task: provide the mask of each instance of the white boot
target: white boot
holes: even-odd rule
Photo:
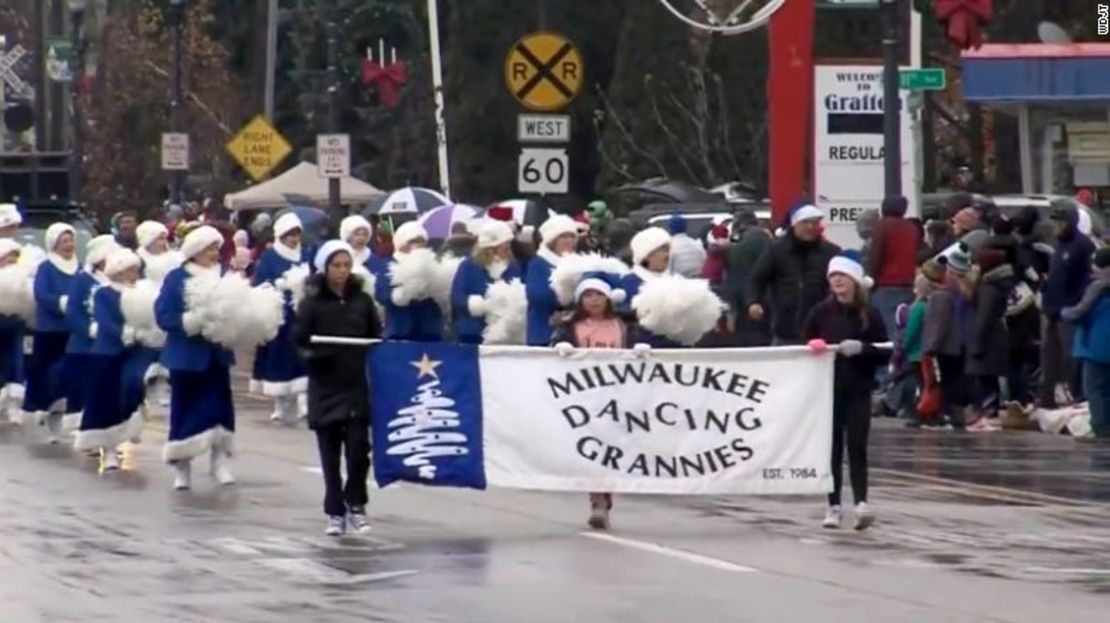
[[[120,460],[118,452],[116,448],[100,448],[101,472],[115,471],[120,469]]]
[[[289,422],[288,412],[289,410],[287,397],[283,396],[274,399],[274,409],[270,416],[271,423],[284,424]]]
[[[187,460],[180,460],[172,464],[174,472],[174,489],[179,491],[191,489],[191,463]]]
[[[303,420],[307,419],[308,413],[308,400],[307,393],[301,393],[297,395],[297,401],[298,419]]]
[[[227,486],[235,483],[235,478],[228,466],[228,459],[226,451],[222,446],[214,445],[211,450],[210,467],[210,471],[213,478],[221,485]]]
[[[45,425],[47,433],[47,443],[51,445],[55,445],[59,443],[64,415],[60,413],[50,412],[45,416]]]

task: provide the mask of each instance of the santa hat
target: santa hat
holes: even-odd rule
[[[490,219],[500,221],[509,222],[514,221],[514,212],[511,206],[497,205],[489,209],[485,215]]]
[[[144,221],[137,226],[136,233],[137,238],[140,248],[146,249],[161,236],[168,236],[169,232],[165,225],[156,221]]]
[[[867,290],[871,289],[873,285],[873,280],[866,275],[859,252],[854,250],[847,250],[832,258],[829,263],[827,270],[827,275],[842,274],[851,278],[861,287]]]
[[[323,244],[316,254],[313,263],[318,273],[325,273],[328,264],[334,255],[341,252],[345,252],[353,258],[354,254],[352,247],[347,242],[338,240],[332,240]]]
[[[0,205],[0,228],[18,226],[22,224],[22,217],[16,205],[9,203],[4,203]]]
[[[20,251],[22,247],[18,242],[12,239],[4,238],[0,238],[0,258],[6,257],[12,253]]]
[[[477,247],[481,249],[496,247],[513,240],[514,234],[510,226],[504,222],[492,220],[483,225],[478,233]]]
[[[302,222],[295,213],[289,212],[280,216],[274,224],[273,229],[275,239],[279,239],[292,231],[303,228]]]
[[[114,277],[131,268],[137,268],[141,266],[141,261],[138,255],[132,251],[128,249],[116,246],[109,253],[106,260],[104,272],[108,277]]]
[[[567,216],[563,215],[556,215],[544,222],[540,227],[540,234],[543,245],[551,245],[555,240],[561,236],[569,234],[577,236],[578,230],[578,225],[574,220]]]
[[[811,204],[801,204],[793,208],[790,212],[790,225],[793,226],[803,221],[816,219],[819,220],[824,218],[824,213],[818,208]]]
[[[624,301],[626,297],[625,291],[619,288],[619,276],[611,273],[601,272],[588,272],[583,274],[575,290],[575,301],[580,300],[587,291],[596,291],[606,296],[614,305],[618,305]]]
[[[640,266],[651,254],[662,247],[670,245],[671,241],[671,235],[664,229],[657,227],[649,227],[636,234],[631,240],[630,245],[633,257],[633,266]]]
[[[361,229],[366,230],[368,234],[373,231],[372,227],[368,220],[360,215],[351,215],[342,220],[340,226],[340,241],[348,242],[355,232]]]
[[[85,258],[86,266],[91,268],[105,261],[111,253],[119,247],[112,235],[100,235],[90,240],[86,247],[86,254]]]
[[[208,248],[214,245],[222,245],[224,242],[224,236],[212,226],[204,225],[193,230],[185,237],[180,250],[185,260],[191,260]]]
[[[423,226],[413,220],[398,227],[392,238],[395,249],[400,249],[416,240],[422,240],[427,241],[429,237],[427,232]]]
[[[54,223],[48,227],[45,236],[45,242],[47,253],[53,253],[60,237],[67,233],[75,238],[76,234],[75,229],[67,223]]]

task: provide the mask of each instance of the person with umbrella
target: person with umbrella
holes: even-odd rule
[[[499,221],[489,221],[480,229],[473,255],[462,260],[454,279],[451,294],[452,315],[456,334],[460,343],[481,344],[486,324],[484,318],[489,310],[486,294],[491,284],[498,280],[509,281],[520,278],[519,266],[512,260],[511,245],[514,235],[509,225]]]
[[[557,296],[551,285],[551,274],[563,257],[574,253],[578,237],[577,223],[572,219],[564,215],[556,215],[542,224],[539,231],[541,242],[536,255],[528,264],[524,278],[528,308],[527,331],[527,345],[532,346],[549,346],[551,339],[553,318],[560,308]]]

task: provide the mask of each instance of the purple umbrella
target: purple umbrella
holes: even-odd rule
[[[419,223],[425,228],[432,240],[443,240],[449,237],[455,224],[459,222],[466,222],[475,219],[481,215],[481,208],[464,204],[450,204],[433,209],[419,218]]]

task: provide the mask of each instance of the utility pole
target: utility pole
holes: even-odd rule
[[[884,193],[886,197],[902,196],[900,105],[899,91],[900,87],[899,68],[899,44],[900,40],[899,23],[901,0],[881,0],[880,10],[882,14],[884,70],[883,74],[884,88]]]
[[[327,18],[327,72],[329,103],[329,131],[333,134],[341,133],[340,106],[340,78],[338,64],[339,11],[338,0],[332,1]],[[329,213],[334,225],[338,226],[339,221],[343,218],[341,203],[341,180],[333,177],[329,182]]]
[[[448,140],[445,112],[445,102],[442,69],[442,59],[440,41],[438,11],[437,0],[427,0],[434,99],[437,142],[438,170],[441,191],[445,196],[450,197],[450,178]]]
[[[83,130],[84,116],[81,103],[81,91],[84,80],[85,64],[85,47],[83,28],[87,0],[68,0],[71,16],[71,35],[76,64],[71,87],[71,93],[73,117],[73,137],[70,161],[70,199],[75,203],[80,201],[83,187],[82,170],[84,153]]]
[[[46,7],[44,2],[35,2],[33,21],[35,47],[37,60],[34,71],[35,93],[35,151],[40,152],[48,151],[47,146],[46,123],[46,87],[47,79],[45,66],[46,52]]]
[[[170,106],[170,131],[176,133],[182,131],[182,123],[181,114],[183,87],[182,67],[183,63],[183,30],[186,17],[186,0],[170,0],[169,18],[172,29],[172,51],[173,57],[171,83]],[[183,197],[184,175],[188,172],[175,170],[170,172],[170,205],[179,206],[183,205]]]
[[[265,117],[271,124],[275,123],[274,115],[275,107],[276,74],[278,30],[279,22],[279,0],[268,0],[265,83],[264,106]]]

